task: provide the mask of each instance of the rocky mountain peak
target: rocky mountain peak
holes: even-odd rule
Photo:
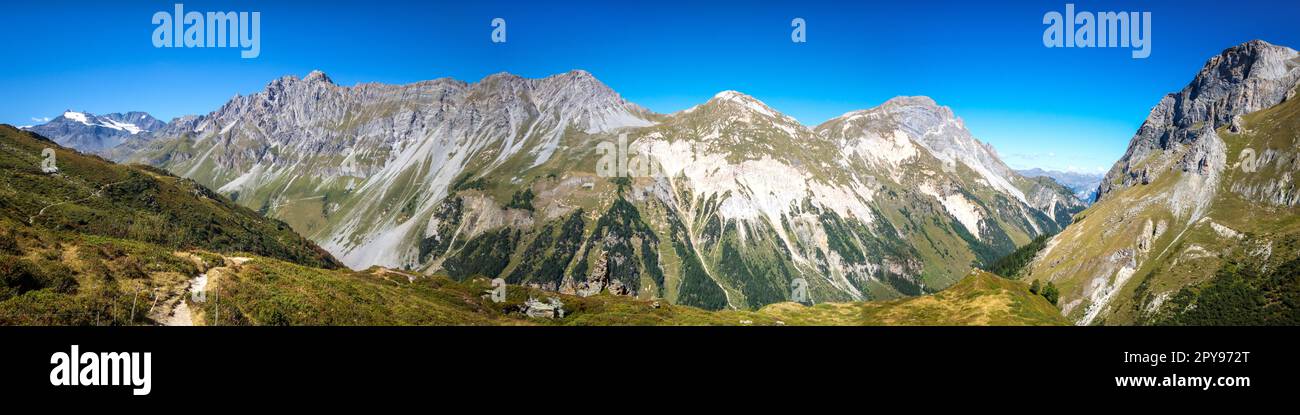
[[[975,138],[950,108],[940,105],[930,98],[923,96],[902,96],[893,98],[874,108],[850,112],[815,127],[818,134],[834,141],[843,149],[855,149],[856,154],[865,154],[869,158],[889,161],[893,163],[912,157],[911,143],[918,145],[953,170],[959,164],[964,164],[982,177],[993,187],[1021,201],[1027,200],[1023,192],[1015,186],[1018,175],[1002,162],[993,147]]]
[[[295,88],[319,86],[336,86],[328,75],[321,71],[317,70],[313,70],[304,77],[299,79],[296,75],[286,75],[269,82],[263,92],[283,92]]]
[[[793,126],[799,124],[796,120],[770,107],[763,102],[749,95],[733,90],[726,90],[720,92],[700,107],[705,107],[721,111],[725,113],[751,115],[758,115]]]
[[[931,98],[927,96],[898,96],[888,100],[880,106],[883,108],[910,107],[921,107],[935,109],[939,109],[946,108],[940,106]]]
[[[333,85],[334,83],[330,77],[322,71],[318,70],[313,70],[302,80],[305,82],[318,82],[325,83]]]
[[[901,96],[890,99],[875,109],[877,110],[899,115],[912,120],[934,124],[940,124],[948,122],[955,122],[962,125],[961,119],[957,118],[949,107],[940,105],[931,98],[926,96]]]
[[[957,125],[964,130],[964,123],[954,115],[950,108],[940,105],[931,98],[926,96],[899,96],[890,99],[878,106],[868,109],[851,111],[824,123],[817,128],[821,130],[834,125],[846,123],[864,123],[884,127],[901,127],[916,135],[924,135],[926,131],[950,123]],[[881,120],[886,121],[883,125],[876,122]]]
[[[733,90],[725,90],[714,95],[708,102],[717,104],[722,103],[732,103],[752,107],[760,107],[764,109],[771,109],[765,103],[749,95]]]
[[[1212,83],[1216,80],[1239,82],[1252,78],[1265,79],[1277,79],[1285,76],[1300,64],[1295,60],[1297,52],[1287,47],[1279,46],[1260,40],[1254,40],[1226,49],[1220,54],[1210,59],[1198,75],[1196,84]]]
[[[1210,58],[1191,83],[1179,94],[1174,121],[1182,127],[1205,121],[1213,121],[1215,127],[1225,125],[1232,117],[1275,105],[1282,101],[1300,79],[1300,57],[1295,50],[1286,47],[1276,46],[1260,40],[1255,40],[1223,50],[1219,55]]]
[[[478,84],[489,85],[504,82],[521,82],[525,81],[525,78],[509,72],[501,71],[486,76],[479,81]]]
[[[891,129],[901,131],[932,151],[938,157],[942,159],[963,158],[967,156],[984,156],[976,153],[992,152],[992,148],[975,139],[971,133],[966,129],[962,120],[954,115],[950,108],[938,104],[931,98],[924,96],[900,96],[891,99],[873,109],[851,112],[841,117],[847,120],[871,120],[865,123],[880,129]],[[882,134],[887,131],[877,131]]]
[[[525,80],[533,88],[540,90],[566,90],[570,92],[578,92],[582,95],[604,99],[623,101],[618,93],[588,72],[583,70],[574,70],[533,80]]]
[[[542,79],[547,79],[562,80],[568,82],[572,82],[601,87],[604,88],[609,88],[605,85],[589,72],[585,70],[576,69],[565,73],[548,76],[548,77]]]

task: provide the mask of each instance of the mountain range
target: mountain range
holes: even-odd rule
[[[63,147],[37,134],[0,124],[0,240],[0,325],[481,325],[880,325],[884,324],[1001,325],[1059,325],[1064,323],[1048,300],[1033,293],[1027,285],[981,272],[973,272],[949,289],[933,295],[889,301],[823,304],[813,308],[794,303],[773,304],[760,310],[712,312],[693,307],[613,295],[582,296],[545,292],[532,287],[511,286],[501,300],[482,295],[493,287],[485,277],[453,281],[444,274],[424,276],[375,266],[359,272],[344,268],[326,252],[293,232],[287,225],[237,205],[197,183],[148,166],[116,164]],[[534,298],[543,298],[562,314],[538,314]]]
[[[691,109],[660,115],[628,102],[585,70],[531,80],[502,72],[472,83],[446,78],[406,85],[363,84],[343,88],[318,70],[302,78],[287,76],[273,81],[260,93],[235,98],[210,114],[180,118],[155,131],[134,136],[106,153],[116,161],[156,166],[214,189],[238,203],[284,221],[355,269],[380,266],[465,279],[473,276],[504,277],[508,282],[568,293],[609,292],[713,309],[753,309],[790,299],[790,285],[802,278],[815,302],[893,298],[935,292],[1036,237],[1060,232],[1085,205],[1055,181],[1024,178],[1001,162],[993,148],[975,139],[950,110],[925,97],[899,97],[872,109],[854,111],[810,128],[742,92],[725,91]],[[653,166],[647,177],[605,177],[601,166],[609,163]]]
[[[23,128],[54,139],[58,144],[89,153],[95,153],[114,148],[130,137],[143,133],[151,132],[166,125],[145,112],[114,113],[98,116],[93,114],[68,110],[44,124]]]

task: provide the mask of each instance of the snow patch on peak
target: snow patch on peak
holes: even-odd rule
[[[70,111],[66,111],[61,115],[65,118],[74,121],[79,122],[86,125],[94,125],[89,122],[89,118],[87,114],[78,112]]]
[[[62,118],[88,126],[94,127],[98,126],[120,131],[123,131],[133,135],[144,131],[144,129],[133,123],[118,121],[111,118],[120,116],[120,114],[111,114],[107,116],[97,116],[89,113],[67,110],[62,114]]]
[[[103,123],[99,125],[109,128],[121,131],[124,131],[130,134],[137,134],[144,130],[143,129],[134,124],[116,121],[109,119],[102,119]]]

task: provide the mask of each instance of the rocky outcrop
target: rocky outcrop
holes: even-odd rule
[[[573,283],[576,295],[587,297],[599,294],[606,291],[613,295],[625,296],[633,294],[629,288],[620,281],[611,279],[609,273],[609,269],[608,265],[609,258],[606,252],[602,251],[599,255],[595,265],[585,281]]]
[[[522,305],[522,312],[529,317],[534,318],[542,318],[555,319],[562,318],[565,316],[564,303],[555,297],[548,297],[548,301],[543,302],[531,297]]]

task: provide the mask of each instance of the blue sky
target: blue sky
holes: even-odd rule
[[[672,112],[703,102],[720,90],[733,89],[747,93],[809,125],[901,95],[926,95],[953,109],[980,139],[992,143],[1011,166],[1100,171],[1120,157],[1133,133],[1159,98],[1186,85],[1209,57],[1230,46],[1255,38],[1293,47],[1300,46],[1300,1],[1074,1],[1079,11],[1151,11],[1153,16],[1152,53],[1149,59],[1131,59],[1128,49],[1047,49],[1042,44],[1044,12],[1064,10],[1065,1],[820,2],[811,0],[770,2],[648,1],[438,1],[392,2],[375,0],[299,2],[243,1],[184,1],[187,11],[261,11],[261,57],[241,60],[237,49],[157,49],[151,43],[153,12],[171,10],[175,1],[82,1],[4,2],[5,34],[0,53],[10,58],[0,68],[0,122],[27,126],[70,109],[101,113],[142,110],[166,120],[179,115],[210,113],[235,94],[254,94],[276,77],[322,69],[343,86],[364,82],[406,83],[448,76],[472,82],[500,70],[535,78],[574,69],[586,69],[627,98],[658,112]],[[807,20],[807,44],[790,42],[790,21],[797,16]],[[491,19],[506,18],[508,42],[490,43]]]

